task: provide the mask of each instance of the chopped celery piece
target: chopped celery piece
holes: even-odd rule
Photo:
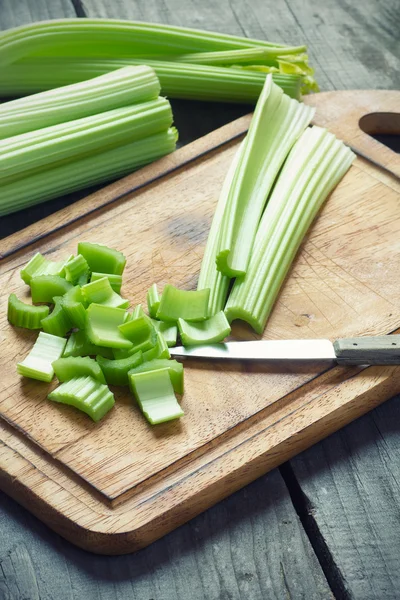
[[[84,330],[86,323],[86,302],[83,296],[80,285],[78,285],[69,289],[63,297],[63,308],[71,322],[73,326]]]
[[[105,416],[114,405],[115,402],[113,394],[108,387],[97,380],[89,376],[83,376],[67,380],[49,394],[48,398],[53,401],[73,406],[87,414],[96,422]]]
[[[223,341],[228,334],[229,336],[231,329],[229,323],[223,311],[221,311],[204,321],[197,323],[190,323],[182,319],[178,319],[178,325],[180,336],[184,346],[203,344],[210,344]]]
[[[142,411],[147,420],[152,424],[157,424],[172,420],[181,417],[184,413],[175,396],[168,368],[138,373],[133,372],[129,376],[130,384],[131,388]]]
[[[88,304],[94,303],[119,308],[127,308],[129,304],[129,300],[124,299],[112,289],[109,279],[106,276],[85,285],[81,289],[83,296]]]
[[[182,395],[184,391],[184,374],[183,365],[176,360],[162,359],[155,359],[155,360],[144,362],[133,369],[128,373],[128,377],[132,374],[161,369],[168,369],[171,381],[175,392]]]
[[[217,259],[217,268],[228,277],[242,276],[246,273],[258,225],[270,191],[278,173],[289,151],[311,120],[314,113],[314,109],[298,102],[283,94],[282,90],[273,83],[271,75],[268,75],[253,116],[248,133],[243,143],[243,147],[228,194],[226,209],[222,220]]]
[[[41,329],[41,322],[49,313],[49,306],[34,306],[26,304],[17,298],[16,294],[10,294],[8,301],[8,311],[7,313],[8,321],[13,325],[30,329]]]
[[[126,311],[124,309],[100,305],[93,303],[88,306],[87,313],[86,332],[91,342],[95,344],[111,348],[132,348],[133,344],[120,332],[119,327],[124,321]]]
[[[39,275],[33,277],[30,282],[31,293],[32,297],[32,302],[36,303],[41,302],[45,302],[49,303],[53,302],[53,298],[56,296],[63,296],[68,290],[72,288],[72,284],[68,282],[62,277],[55,275]]]
[[[0,139],[10,137],[15,135],[88,116],[124,106],[156,99],[160,90],[160,84],[153,70],[146,66],[128,66],[80,83],[67,86],[9,102],[0,106]]]
[[[130,173],[134,170],[151,162],[175,150],[178,134],[176,128],[169,128],[168,130],[112,148],[105,148],[93,154],[81,156],[73,161],[57,165],[43,171],[39,170],[7,185],[3,185],[0,200],[0,216],[17,211],[72,191],[78,190],[88,186],[112,180]]]
[[[77,284],[78,285],[81,287],[89,282],[90,271],[88,271],[86,272],[81,274],[78,279]]]
[[[161,359],[170,358],[170,353],[166,342],[163,335],[159,330],[156,334],[157,336],[157,341],[153,348],[143,352],[143,361],[149,361],[160,358]]]
[[[156,283],[154,283],[151,287],[147,293],[147,304],[150,317],[155,318],[160,304],[160,300]]]
[[[17,372],[21,375],[42,381],[49,382],[53,379],[54,371],[51,363],[60,358],[64,350],[67,340],[63,338],[46,333],[40,332],[36,341],[32,349],[25,359],[17,364]]]
[[[87,357],[72,357],[60,358],[53,362],[52,364],[56,377],[61,383],[77,377],[85,377],[89,376],[103,384],[106,383],[103,373],[98,363],[93,358]]]
[[[153,319],[153,323],[155,328],[162,334],[166,342],[168,347],[172,347],[176,345],[178,329],[177,325],[173,323],[162,321],[160,321]]]
[[[114,291],[119,294],[121,289],[122,283],[122,275],[112,274],[100,273],[96,272],[92,272],[91,277],[91,282],[92,282],[96,281],[105,277],[109,280],[111,286]]]
[[[108,348],[94,344],[90,341],[85,331],[81,330],[82,331],[73,332],[70,336],[63,354],[63,357],[69,357],[92,356],[101,355],[106,358],[112,358],[113,354],[110,348]]]
[[[86,281],[88,276],[89,271],[89,267],[86,260],[82,255],[78,254],[76,257],[72,257],[69,261],[66,262],[64,266],[65,270],[65,279],[70,282],[74,285],[78,284],[81,278],[86,276]]]
[[[127,357],[117,360],[109,360],[99,356],[96,357],[97,362],[103,373],[106,380],[107,384],[119,386],[124,386],[129,384],[128,377],[128,372],[139,365],[143,362],[142,352],[139,351]]]
[[[83,255],[88,263],[90,270],[95,272],[102,273],[122,275],[126,262],[125,256],[117,250],[108,247],[104,245],[86,242],[79,242],[78,247],[78,252]]]
[[[153,347],[156,342],[156,332],[152,320],[147,315],[143,314],[143,315],[125,322],[119,326],[119,330],[124,337],[132,342],[137,350],[146,350]]]
[[[145,315],[144,311],[141,304],[138,304],[134,309],[132,314],[132,318],[135,319],[139,317],[141,317]]]
[[[217,268],[216,263],[216,259],[219,249],[220,232],[228,199],[230,187],[231,186],[244,144],[242,142],[235,154],[233,160],[225,177],[209,233],[203,258],[200,271],[197,289],[200,290],[210,288],[210,293],[208,307],[208,315],[211,316],[223,309],[225,305],[230,281],[230,278],[222,274]]]
[[[24,282],[29,285],[32,278],[41,275],[56,275],[63,276],[64,272],[64,267],[65,261],[60,261],[56,262],[50,261],[38,252],[30,260],[25,267],[21,270],[20,275]]]
[[[292,149],[276,183],[259,226],[249,266],[245,276],[236,280],[226,305],[225,312],[229,321],[241,319],[249,323],[257,333],[262,333],[278,293],[299,247],[314,218],[328,195],[348,170],[354,158],[354,154],[332,134],[318,127],[312,127],[307,129]]]
[[[63,297],[55,296],[53,300],[55,304],[53,311],[49,315],[42,319],[41,325],[44,331],[53,335],[56,335],[60,337],[65,337],[68,331],[72,328],[72,324],[68,316],[63,307]]]
[[[208,303],[210,290],[208,289],[193,291],[180,290],[169,284],[167,284],[164,288],[161,298],[159,308],[157,312],[157,319],[169,322],[175,322],[180,318],[190,321],[201,321],[206,319],[208,315]]]

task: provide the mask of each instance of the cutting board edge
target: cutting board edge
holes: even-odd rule
[[[200,474],[193,493],[188,493],[182,502],[161,503],[162,509],[138,527],[129,526],[133,518],[125,516],[132,513],[132,509],[118,513],[104,506],[103,514],[90,507],[62,485],[55,477],[48,477],[34,461],[34,452],[18,451],[5,442],[0,418],[0,489],[12,497],[64,538],[83,549],[99,554],[124,554],[136,551],[150,544],[191,519],[218,502],[374,408],[400,391],[400,366],[384,368],[384,376],[379,367],[371,367],[350,378],[356,387],[354,395],[345,402],[346,409],[336,400],[350,380],[346,378],[316,399],[318,403],[331,404],[331,411],[304,427],[304,411],[310,415],[315,412],[314,403],[306,402],[307,390],[305,385],[303,407],[297,416],[298,429],[271,449],[264,449],[262,433],[251,436],[232,450],[214,460],[212,466],[214,472],[224,473],[224,477],[213,479],[208,462],[183,479],[184,483],[192,476]],[[77,519],[68,516],[63,505],[69,495],[72,502]],[[272,437],[282,430],[280,419],[267,430]],[[12,432],[16,445],[25,448],[30,446],[18,438],[18,432]],[[169,493],[180,492],[181,481],[169,488]],[[160,495],[156,494],[149,500],[159,507]],[[83,523],[92,518],[95,526],[91,527]],[[59,476],[65,479],[65,472],[59,467]],[[365,389],[360,393],[359,381],[362,381]],[[35,478],[35,486],[30,479],[33,473]],[[373,377],[374,385],[367,383]],[[288,396],[296,394],[298,389]]]

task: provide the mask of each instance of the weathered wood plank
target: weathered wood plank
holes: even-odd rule
[[[51,2],[44,0],[36,0],[33,2],[29,0],[0,0],[0,30],[9,28],[39,20],[62,18],[67,17],[71,18],[76,16],[76,12],[72,3],[70,0],[51,0]]]
[[[315,600],[332,599],[332,594],[292,505],[280,473],[275,470],[147,548],[133,555],[110,557],[91,555],[73,546],[59,537],[7,497],[0,493],[0,517],[2,541],[0,552],[0,597],[9,600],[48,598],[60,600],[115,600],[119,599],[130,600],[216,600],[222,598],[233,600],[248,598],[252,600],[279,600],[283,598]]]
[[[344,588],[350,598],[362,600],[380,599],[393,600],[399,598],[400,582],[400,507],[399,503],[400,479],[400,398],[397,397],[295,458],[291,463],[294,473],[304,493],[304,497],[296,498],[304,515],[306,527],[319,531],[315,541],[317,548],[326,545],[331,555],[330,559],[341,576]]]

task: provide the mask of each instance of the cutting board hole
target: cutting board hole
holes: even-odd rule
[[[359,127],[366,133],[395,152],[400,153],[400,113],[393,113],[375,112],[363,116],[359,121]]]

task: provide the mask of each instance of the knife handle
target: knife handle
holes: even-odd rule
[[[359,365],[389,365],[400,364],[400,335],[384,335],[386,336],[366,337],[358,337],[354,338],[340,339],[334,342],[334,348],[338,364]]]

